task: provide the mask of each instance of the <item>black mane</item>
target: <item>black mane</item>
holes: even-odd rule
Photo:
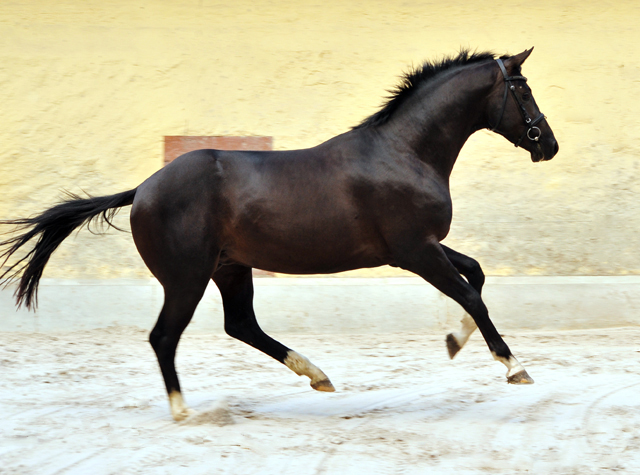
[[[457,56],[448,56],[437,62],[426,61],[419,67],[413,68],[402,76],[400,84],[393,89],[389,91],[390,95],[387,101],[380,110],[364,120],[358,125],[352,128],[355,129],[362,128],[384,124],[390,119],[393,114],[413,93],[419,86],[430,80],[440,73],[446,70],[461,66],[482,61],[495,59],[495,54],[488,52],[471,52],[464,48]]]

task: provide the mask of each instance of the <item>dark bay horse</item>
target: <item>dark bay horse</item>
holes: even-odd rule
[[[183,401],[174,362],[178,342],[211,278],[223,297],[225,332],[278,360],[299,375],[309,376],[313,388],[322,391],[335,390],[326,375],[306,358],[269,337],[259,327],[253,309],[252,268],[288,274],[322,274],[390,264],[416,273],[462,306],[470,316],[463,319],[461,331],[446,336],[449,353],[452,359],[478,327],[495,359],[506,365],[508,382],[516,384],[533,382],[494,327],[480,295],[485,277],[477,261],[439,244],[449,231],[453,213],[448,181],[458,155],[470,134],[487,127],[530,152],[533,162],[549,160],[559,151],[556,139],[520,71],[531,49],[517,55],[495,58],[493,54],[461,52],[458,56],[429,63],[407,74],[382,109],[353,129],[309,150],[260,152],[200,150],[183,155],[132,190],[110,196],[81,198],[76,195],[32,218],[1,222],[18,226],[12,237],[0,244],[6,268],[0,277],[5,284],[18,279],[17,305],[36,306],[39,279],[52,252],[75,229],[95,219],[109,222],[120,207],[132,205],[130,220],[133,238],[141,257],[163,287],[166,299],[150,338],[167,388],[173,418],[180,421],[192,412]],[[7,259],[33,238],[36,245],[10,266]]]

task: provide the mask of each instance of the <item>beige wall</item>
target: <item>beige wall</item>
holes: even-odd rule
[[[275,149],[309,147],[344,131],[378,108],[386,91],[409,64],[457,52],[460,46],[514,53],[536,46],[524,69],[541,109],[546,113],[560,143],[560,153],[551,163],[531,164],[527,153],[484,131],[473,136],[465,148],[453,173],[454,223],[446,244],[479,259],[488,274],[608,275],[640,273],[640,206],[638,198],[640,191],[640,63],[637,52],[640,41],[640,5],[635,1],[592,1],[485,2],[351,1],[229,2],[197,1],[65,0],[3,1],[0,11],[0,219],[29,215],[55,202],[61,188],[101,195],[134,187],[161,166],[163,135],[273,135]],[[129,235],[114,232],[103,238],[83,232],[58,249],[45,273],[46,277],[94,278],[148,276]]]

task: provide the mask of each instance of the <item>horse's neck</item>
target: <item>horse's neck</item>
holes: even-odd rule
[[[460,151],[470,135],[484,126],[486,119],[487,95],[492,86],[491,75],[481,68],[467,68],[434,85],[426,85],[422,90],[416,91],[416,98],[395,117],[388,124],[395,133],[403,136],[406,149],[414,154],[422,161],[429,164],[446,176],[450,174]]]

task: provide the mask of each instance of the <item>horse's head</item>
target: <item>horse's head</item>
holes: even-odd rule
[[[558,144],[545,116],[540,111],[527,84],[527,79],[521,75],[521,66],[531,53],[532,48],[517,55],[496,60],[496,84],[490,95],[488,112],[491,124],[490,129],[502,135],[515,145],[523,148],[531,153],[532,161],[536,162],[549,160],[555,156],[559,149]]]

